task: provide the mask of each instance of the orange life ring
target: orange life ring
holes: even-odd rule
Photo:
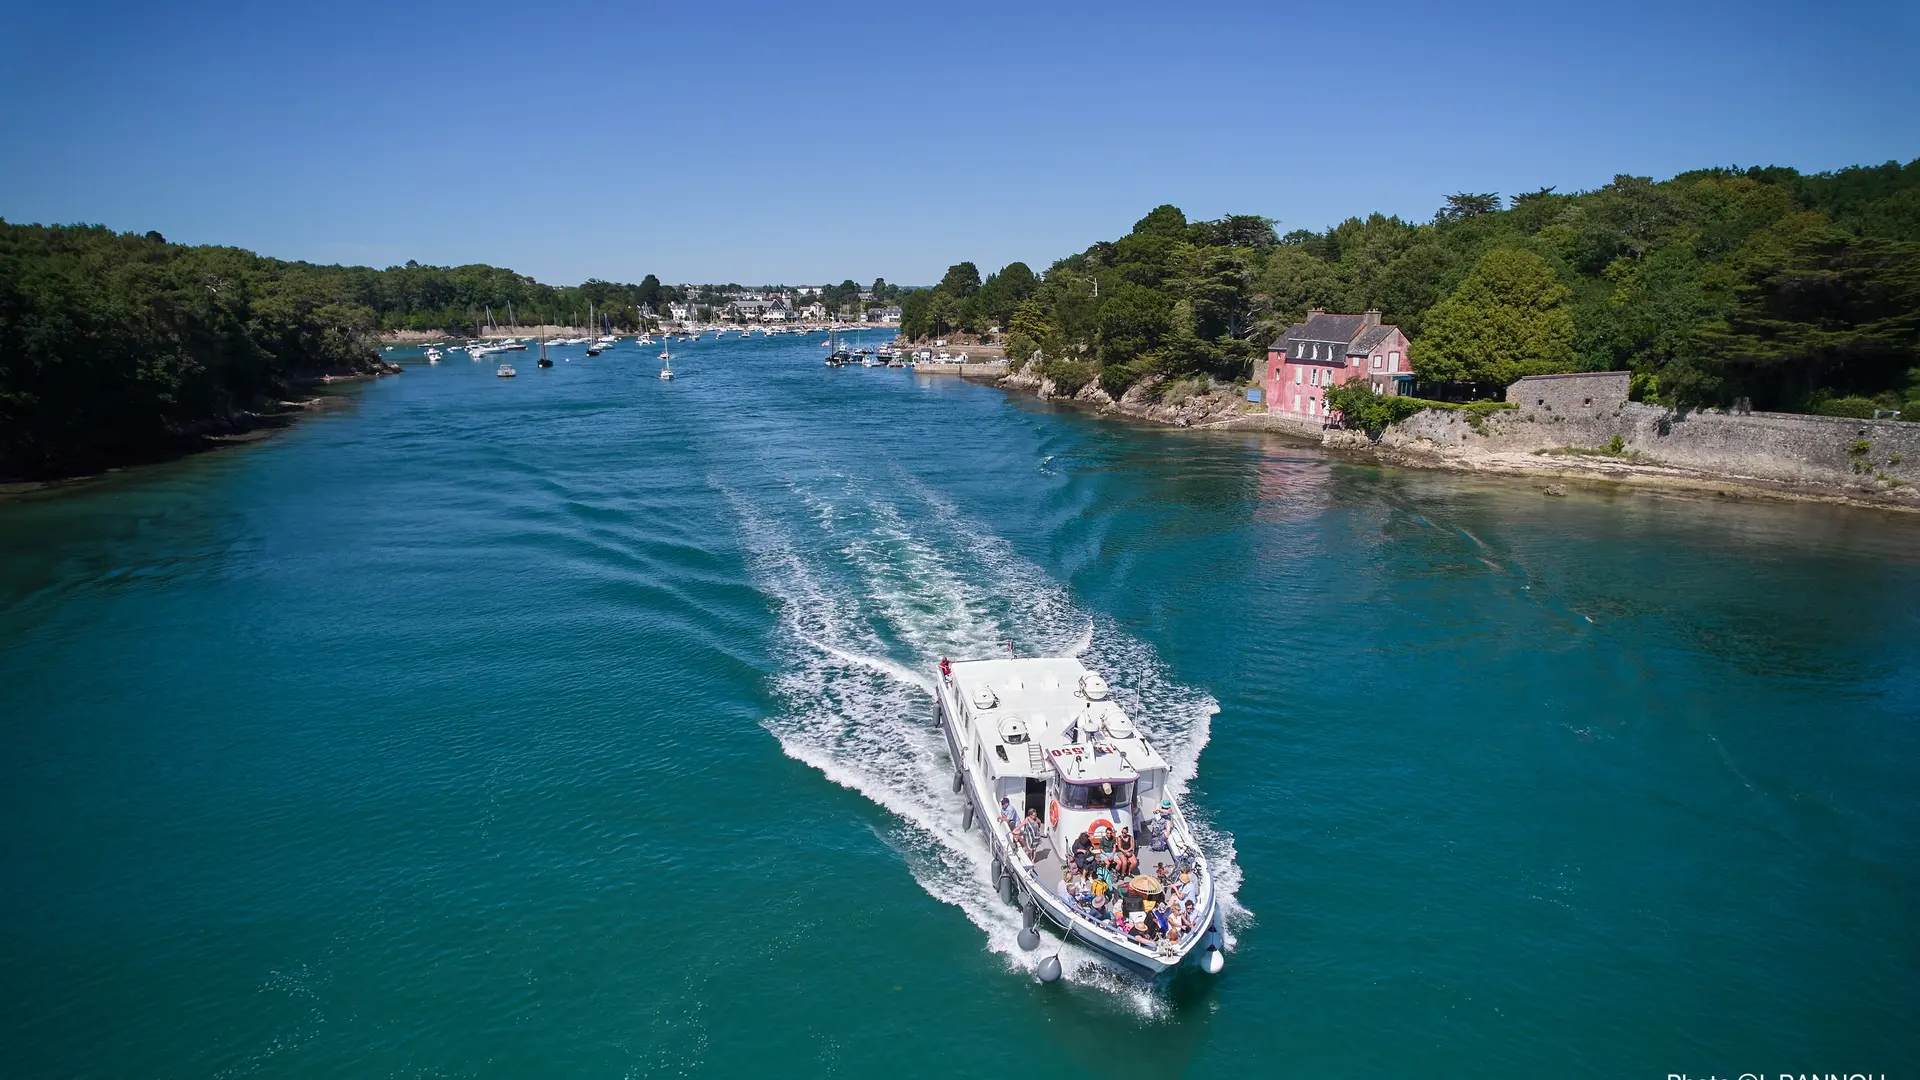
[[[1057,828],[1059,823],[1060,811],[1058,800],[1051,800],[1050,804],[1049,819],[1051,827]]]
[[[1087,831],[1090,836],[1095,835],[1100,827],[1104,826],[1117,837],[1117,830],[1111,821],[1104,818],[1097,819],[1088,827]]]

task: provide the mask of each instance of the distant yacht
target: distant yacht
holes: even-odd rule
[[[509,364],[501,364],[498,368],[496,373],[499,378],[511,378],[516,376],[516,370]]]

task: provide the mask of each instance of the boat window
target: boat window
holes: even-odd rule
[[[1116,782],[1118,783],[1064,784],[1061,801],[1064,808],[1074,810],[1109,809],[1128,806],[1132,801],[1133,782]]]

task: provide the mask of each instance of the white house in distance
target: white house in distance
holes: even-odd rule
[[[1381,323],[1381,313],[1375,309],[1358,314],[1330,314],[1311,308],[1305,321],[1293,324],[1269,346],[1265,393],[1269,411],[1319,420],[1329,416],[1323,392],[1357,377],[1368,379],[1377,394],[1398,395],[1411,392],[1414,375],[1408,356],[1409,341],[1398,326]]]

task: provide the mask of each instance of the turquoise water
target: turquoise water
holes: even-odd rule
[[[1059,1064],[1106,1074],[1573,1075],[1907,1070],[1920,1048],[1920,522],[1848,509],[1587,493],[1547,500],[1529,485],[1359,466],[1259,437],[1139,428],[906,371],[823,368],[813,339],[684,345],[670,385],[634,347],[505,380],[463,358],[351,390],[355,402],[259,444],[0,503],[0,871],[0,1035],[10,1075],[1023,1075]],[[1066,983],[1037,985],[959,816],[920,680],[937,656],[990,652],[1010,640],[1021,652],[1074,651],[1119,684],[1178,765],[1237,900],[1227,972],[1145,987],[1072,953]]]

